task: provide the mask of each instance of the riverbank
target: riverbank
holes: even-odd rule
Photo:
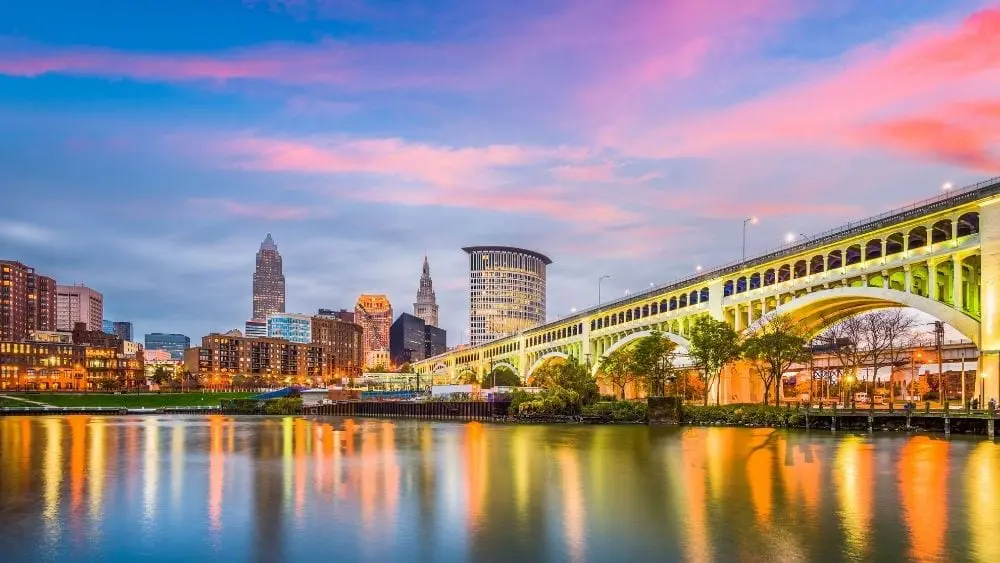
[[[242,399],[251,396],[251,393],[228,392],[187,392],[185,393],[142,393],[138,394],[90,393],[8,393],[0,394],[0,407],[9,407],[13,408],[34,406],[43,407],[67,407],[78,408],[113,407],[131,409],[153,409],[169,407],[218,407],[222,400]]]

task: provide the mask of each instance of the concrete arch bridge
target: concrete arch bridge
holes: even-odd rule
[[[657,328],[684,348],[694,320],[707,314],[742,331],[752,330],[755,322],[772,312],[789,314],[813,334],[850,315],[885,306],[913,307],[949,324],[980,347],[978,372],[984,379],[987,400],[1000,397],[1000,177],[824,232],[807,240],[620,299],[485,344],[453,350],[414,364],[415,371],[440,381],[455,381],[464,373],[480,377],[501,363],[526,380],[544,363],[572,358],[596,367],[606,354]],[[753,377],[730,369],[720,383],[723,402],[756,401]]]

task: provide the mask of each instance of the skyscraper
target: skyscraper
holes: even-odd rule
[[[363,332],[362,348],[365,367],[372,367],[384,359],[388,359],[389,347],[389,332],[393,319],[392,307],[386,295],[380,294],[361,294],[358,299],[355,311],[355,322],[362,326]]]
[[[57,296],[56,319],[57,330],[66,331],[73,331],[76,323],[81,322],[86,324],[86,331],[103,331],[103,297],[100,293],[82,285],[76,285],[68,286],[58,285],[56,289]]]
[[[439,310],[436,301],[436,296],[433,289],[428,260],[426,256],[424,258],[422,272],[414,306],[414,316],[423,319],[426,325],[435,326],[439,326]]]
[[[169,334],[159,333],[151,333],[144,336],[144,348],[147,350],[164,350],[168,351],[174,360],[184,360],[184,354],[186,349],[190,348],[190,338],[185,335],[173,333]]]
[[[253,320],[266,320],[269,314],[285,312],[285,279],[283,275],[281,256],[269,232],[261,244],[256,257],[256,269],[253,275]]]
[[[463,248],[470,256],[470,315],[469,319],[470,343],[476,345],[514,334],[542,323],[546,321],[546,266],[552,263],[549,258],[537,252],[513,247],[495,246],[475,246]]]
[[[120,337],[124,341],[132,341],[132,336],[133,326],[131,322],[125,321],[117,321],[103,320],[103,332],[109,334],[113,334]]]

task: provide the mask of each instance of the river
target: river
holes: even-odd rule
[[[518,425],[320,418],[132,417],[0,417],[0,559],[6,563],[26,561],[220,561],[427,561],[584,561],[589,562],[702,561],[1000,561],[1000,445],[981,439],[893,435],[860,435],[725,428],[649,428],[642,426]]]

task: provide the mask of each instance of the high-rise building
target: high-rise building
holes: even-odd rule
[[[393,320],[392,308],[387,296],[380,294],[361,294],[358,299],[355,310],[355,317],[357,324],[361,325],[363,330],[363,337],[362,354],[365,360],[365,367],[369,368],[383,362],[389,351],[389,330]]]
[[[553,262],[546,256],[530,250],[501,246],[475,246],[462,248],[470,257],[470,313],[469,320],[470,344],[477,345],[511,335],[546,322],[546,267]]]
[[[414,311],[413,315],[424,320],[425,324],[432,326],[439,326],[439,310],[436,301],[436,296],[433,288],[429,265],[426,255],[423,262],[422,272],[414,306]]]
[[[54,279],[37,274],[34,269],[19,262],[0,260],[0,340],[23,341],[34,331],[51,331],[56,329],[56,284]]]
[[[397,366],[406,363],[411,363],[425,359],[425,331],[426,323],[422,318],[403,312],[390,327],[390,358],[392,363]]]
[[[282,259],[269,232],[262,243],[256,256],[256,269],[253,275],[253,309],[252,320],[266,320],[269,314],[285,312],[285,279],[283,274]]]
[[[335,359],[335,365],[334,370],[338,377],[357,377],[361,375],[364,366],[362,347],[362,341],[363,331],[361,326],[352,322],[342,320],[335,312],[331,311],[330,315],[317,315],[312,318],[312,342],[318,344],[329,347]]]
[[[266,320],[247,320],[245,326],[244,335],[248,338],[256,338],[267,337],[268,333],[267,322]]]
[[[425,325],[424,330],[424,359],[429,358],[447,352],[447,338],[445,330],[435,326]]]
[[[147,350],[167,350],[175,360],[184,360],[184,351],[190,347],[190,338],[182,334],[149,333],[145,335],[144,342],[144,348]]]
[[[125,321],[115,321],[103,320],[103,330],[105,333],[117,335],[125,341],[131,341],[133,328],[132,323]]]
[[[267,318],[267,336],[270,338],[277,338],[299,343],[310,343],[312,340],[312,317],[308,315],[288,313],[272,313]]]
[[[57,299],[56,325],[58,330],[72,331],[78,322],[85,323],[87,331],[103,331],[103,297],[99,292],[82,285],[74,285],[70,286],[58,285],[56,289]]]

